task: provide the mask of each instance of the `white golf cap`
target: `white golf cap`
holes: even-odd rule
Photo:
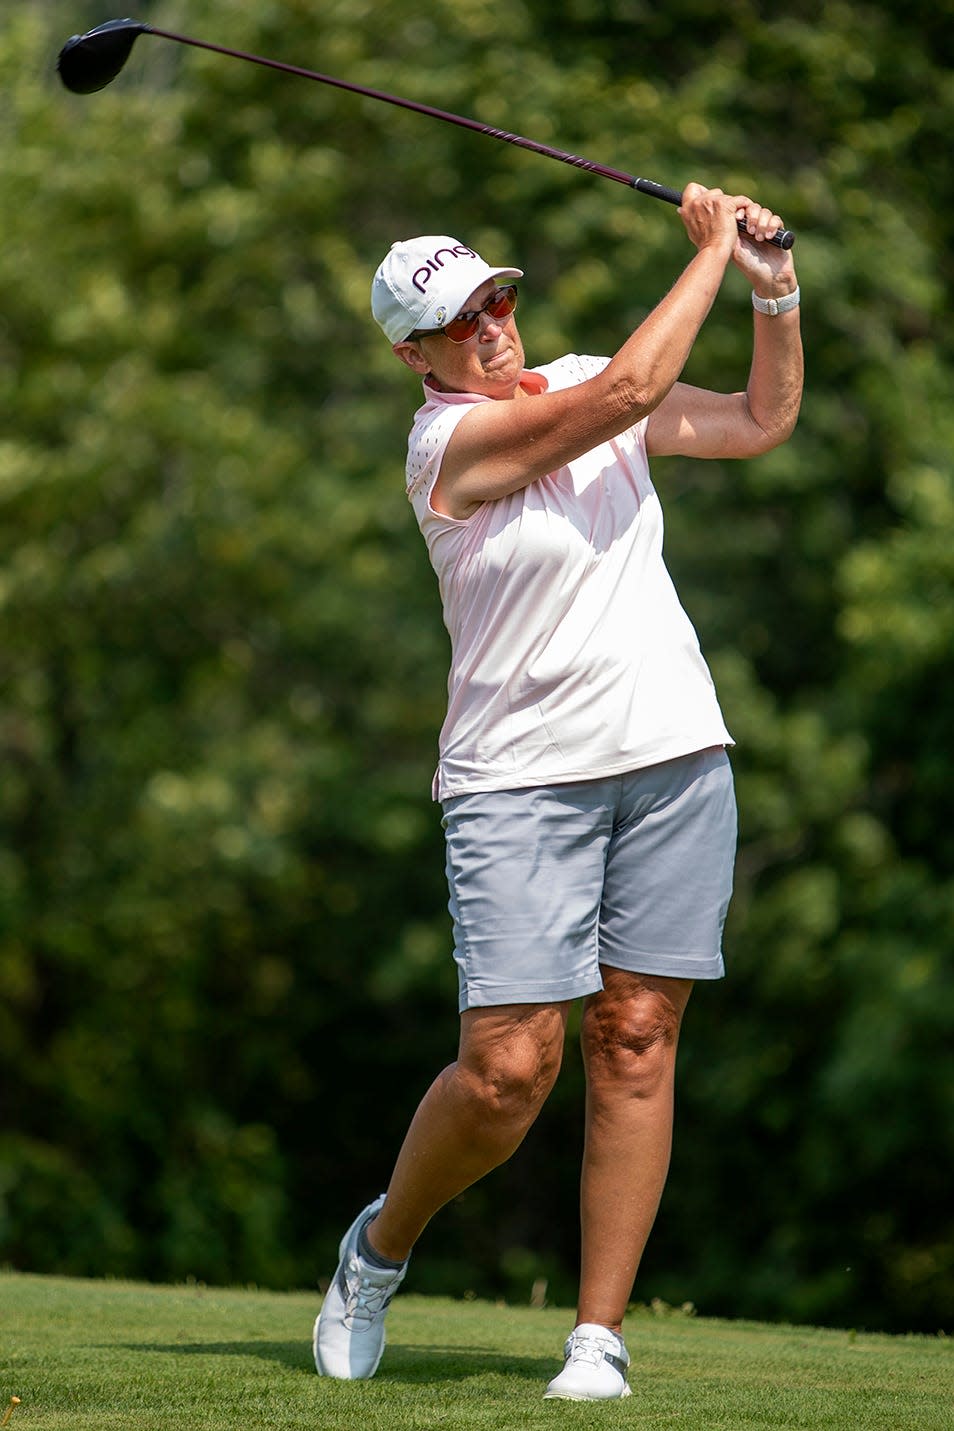
[[[455,238],[445,235],[429,235],[395,243],[375,273],[372,285],[371,302],[373,316],[392,344],[404,341],[414,330],[439,328],[456,316],[472,293],[489,278],[521,278],[524,271],[511,267],[491,267],[473,250]]]

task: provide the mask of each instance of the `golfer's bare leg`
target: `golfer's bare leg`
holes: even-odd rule
[[[637,975],[603,966],[604,991],[587,999],[583,1014],[582,1039],[587,1079],[586,1133],[581,1192],[582,1260],[578,1323],[596,1323],[619,1331],[637,1271],[657,1211],[669,1167],[672,1138],[674,1070],[679,1027],[693,984],[688,981]]]
[[[382,1211],[368,1227],[369,1241],[378,1252],[397,1261],[405,1259],[428,1221],[447,1202],[508,1158],[523,1140],[552,1087],[560,1067],[568,1004],[548,1005],[512,1005],[466,1011],[461,1017],[461,1038],[458,1060],[439,1075],[419,1105],[400,1152]]]

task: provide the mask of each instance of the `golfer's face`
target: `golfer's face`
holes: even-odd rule
[[[455,343],[442,334],[417,340],[434,376],[446,391],[475,393],[495,397],[510,397],[524,368],[524,352],[513,314],[501,319],[481,311],[475,335],[461,343]],[[496,286],[493,280],[488,280],[469,295],[460,312],[477,313],[494,293]]]

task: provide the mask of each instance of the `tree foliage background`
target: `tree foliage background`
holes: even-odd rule
[[[369,276],[394,237],[447,230],[526,270],[520,323],[531,363],[571,351],[613,352],[675,278],[690,254],[674,211],[537,156],[384,105],[143,36],[117,83],[88,99],[67,95],[53,72],[62,40],[107,18],[97,3],[8,4],[0,21],[0,771],[0,1259],[31,1270],[304,1286],[332,1270],[340,1228],[385,1182],[409,1113],[457,1041],[438,810],[428,799],[448,656],[434,581],[402,490],[404,439],[418,391],[369,320]],[[670,565],[709,656],[733,733],[743,829],[724,983],[697,991],[684,1033],[674,1171],[635,1296],[694,1301],[703,1311],[893,1329],[950,1330],[954,1303],[954,826],[954,632],[952,22],[951,0],[766,7],[751,0],[573,0],[557,13],[541,0],[423,0],[411,10],[390,0],[143,1],[137,18],[428,102],[678,186],[693,178],[766,196],[796,231],[809,374],[801,424],[789,445],[753,463],[657,463]],[[517,1158],[437,1218],[415,1257],[416,1289],[523,1297],[542,1275],[554,1300],[573,1302],[582,1075],[572,1046],[557,1090]],[[741,387],[750,343],[749,294],[732,273],[686,369],[691,382]]]

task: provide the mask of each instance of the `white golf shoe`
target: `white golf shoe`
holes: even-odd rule
[[[345,1234],[339,1246],[340,1262],[314,1325],[313,1342],[315,1364],[319,1375],[348,1380],[371,1378],[377,1369],[385,1346],[385,1317],[390,1301],[405,1276],[407,1264],[395,1270],[375,1267],[360,1256],[357,1249],[359,1230],[377,1215],[386,1199],[382,1196],[363,1210]]]
[[[622,1338],[613,1331],[597,1324],[581,1324],[575,1328],[567,1340],[564,1349],[565,1362],[563,1370],[550,1382],[544,1394],[545,1398],[590,1401],[625,1398],[632,1394],[625,1378],[630,1360]]]

